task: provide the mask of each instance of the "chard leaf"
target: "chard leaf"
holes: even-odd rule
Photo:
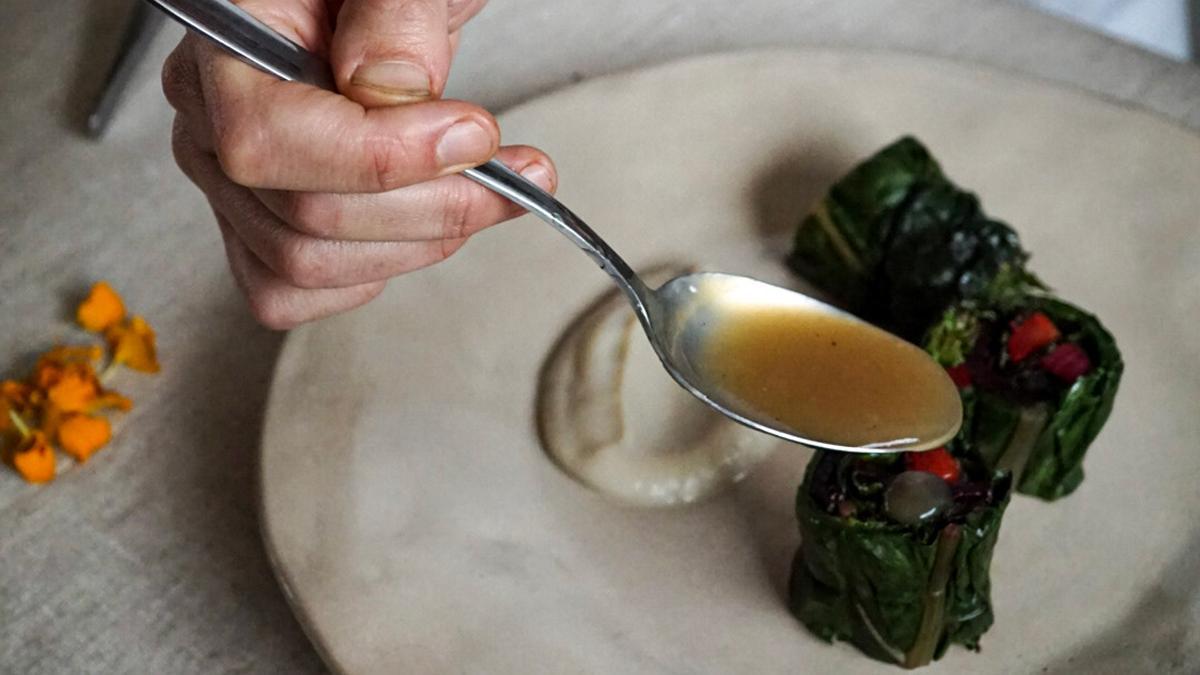
[[[1008,498],[1010,477],[1000,472],[993,477],[994,503],[969,512],[962,523],[956,524],[958,541],[952,548],[943,536],[944,526],[912,528],[892,523],[844,518],[826,513],[813,500],[810,489],[814,471],[825,451],[816,452],[797,495],[796,507],[803,545],[794,563],[789,593],[789,608],[811,631],[825,640],[849,640],[870,657],[898,664],[940,657],[951,642],[974,648],[992,621],[989,572],[991,556]]]
[[[974,453],[990,467],[1012,469],[1018,491],[1047,500],[1057,499],[1073,492],[1083,480],[1083,461],[1088,449],[1111,414],[1124,366],[1113,337],[1094,316],[1043,291],[1027,290],[1023,296],[1007,291],[986,296],[994,299],[994,306],[982,301],[962,303],[947,311],[941,323],[931,330],[924,347],[941,362],[961,346],[955,339],[966,334],[953,331],[957,325],[969,325],[973,318],[1032,311],[1043,311],[1056,325],[1076,327],[1067,337],[1081,345],[1093,359],[1093,369],[1075,382],[1053,402],[1022,405],[999,394],[969,388],[960,392],[964,405],[964,422],[951,448],[955,454]]]
[[[951,308],[944,312],[941,319],[929,332],[924,344],[927,351],[941,366],[950,367],[962,364],[978,338],[979,328],[978,313],[970,311],[963,311],[959,308]]]
[[[788,263],[797,272],[856,313],[915,341],[951,302],[980,295],[1003,269],[1023,269],[1027,256],[1012,228],[985,216],[975,195],[960,189],[945,177],[935,160],[918,140],[906,136],[877,153],[836,183],[799,227]]]
[[[1096,317],[1068,303],[1049,296],[1040,296],[1030,302],[1033,307],[1045,312],[1059,325],[1073,324],[1079,327],[1075,337],[1088,353],[1097,357],[1091,371],[1072,384],[1061,398],[1037,441],[1018,485],[1018,490],[1050,501],[1068,495],[1076,489],[1083,479],[1083,462],[1086,452],[1111,414],[1124,367],[1123,360],[1112,336]]]
[[[914,186],[926,182],[943,180],[941,169],[922,144],[910,137],[905,137],[895,142],[855,168],[832,187],[827,195],[802,222],[796,234],[789,265],[820,288],[853,307],[865,301],[876,270],[882,261],[895,210],[907,200]]]

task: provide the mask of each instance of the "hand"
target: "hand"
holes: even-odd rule
[[[556,174],[550,158],[532,147],[500,147],[497,123],[486,110],[465,102],[440,100],[462,25],[480,10],[486,0],[245,0],[239,6],[299,44],[329,59],[341,95],[266,75],[189,32],[163,65],[163,89],[176,112],[172,144],[178,166],[208,197],[222,234],[231,269],[256,318],[269,327],[283,329],[359,306],[381,293],[388,278],[444,260],[480,229],[521,214],[521,209],[461,176],[451,175],[495,157],[548,191],[556,188]]]

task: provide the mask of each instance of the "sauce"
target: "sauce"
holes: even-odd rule
[[[943,444],[956,433],[963,415],[958,391],[943,369],[918,347],[863,322],[813,306],[730,305],[705,341],[695,369],[713,383],[761,421],[774,420],[780,426],[819,444],[855,447],[900,447],[925,450]]]
[[[566,330],[542,368],[538,391],[537,420],[541,444],[556,466],[580,482],[623,503],[647,507],[664,507],[698,502],[721,492],[743,477],[782,444],[778,439],[742,426],[702,403],[666,376],[650,343],[638,332],[637,319],[621,291],[612,289]],[[663,283],[688,270],[668,267],[643,272],[646,283]]]

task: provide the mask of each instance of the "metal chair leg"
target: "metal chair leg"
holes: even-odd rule
[[[86,128],[88,135],[94,138],[100,138],[109,126],[115,111],[129,84],[133,73],[147,51],[157,30],[164,20],[163,15],[141,0],[138,0],[124,32],[118,53],[108,74],[104,88],[87,119]]]

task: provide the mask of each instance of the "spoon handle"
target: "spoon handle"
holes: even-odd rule
[[[208,38],[255,67],[285,80],[303,83],[336,92],[336,87],[327,63],[323,59],[291,41],[227,0],[146,0],[186,27]],[[552,226],[574,243],[615,280],[633,303],[642,319],[646,320],[646,303],[650,293],[633,270],[600,236],[554,197],[496,160],[491,160],[479,166],[463,171],[463,175],[521,206]]]

